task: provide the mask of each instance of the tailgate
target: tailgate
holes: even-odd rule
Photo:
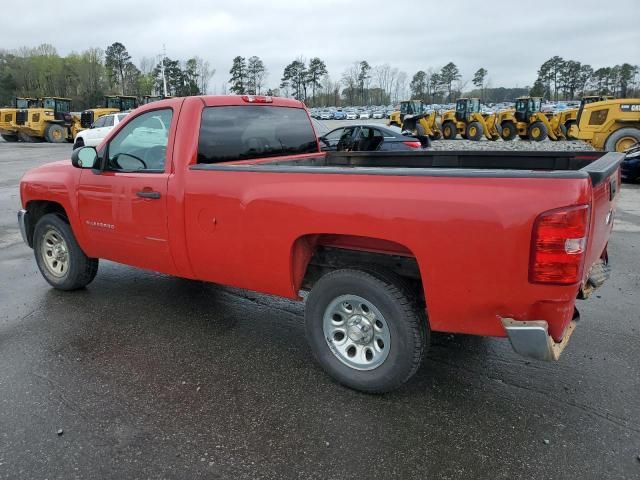
[[[591,217],[590,230],[584,269],[584,279],[587,280],[588,275],[594,264],[598,264],[600,259],[607,261],[606,252],[607,243],[612,230],[615,213],[615,202],[620,189],[620,175],[619,170],[620,164],[624,158],[624,154],[612,152],[606,154],[598,160],[581,169],[589,174],[592,186]]]

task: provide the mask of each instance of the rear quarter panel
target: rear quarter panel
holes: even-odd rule
[[[557,339],[561,338],[565,326],[571,318],[578,286],[533,285],[528,282],[528,272],[532,226],[537,215],[546,210],[589,202],[590,189],[588,179],[505,178],[286,173],[187,170],[184,185],[184,199],[187,246],[191,267],[198,278],[292,298],[297,298],[299,284],[292,265],[294,244],[303,236],[323,233],[362,236],[392,241],[404,246],[416,257],[422,275],[430,323],[432,330],[504,336],[499,317],[504,316],[522,320],[543,319],[550,321],[550,333]]]

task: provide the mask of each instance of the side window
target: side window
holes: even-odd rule
[[[325,137],[330,146],[336,146],[338,142],[342,136],[345,130],[344,128],[339,128],[327,134]]]
[[[105,119],[104,126],[106,127],[110,127],[114,125],[114,119],[113,115],[108,115],[104,117]]]
[[[94,122],[92,128],[100,128],[105,126],[105,116],[103,116]]]
[[[145,171],[158,172],[164,170],[169,132],[172,118],[172,109],[167,109],[150,111],[140,115],[132,120],[116,134],[107,147],[107,169],[114,171]]]

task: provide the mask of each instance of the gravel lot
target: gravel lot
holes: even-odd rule
[[[70,145],[0,143],[0,479],[345,479],[349,478],[406,479],[636,479],[640,477],[640,185],[623,185],[609,250],[613,268],[613,278],[587,302],[578,302],[583,318],[559,363],[532,362],[515,354],[506,340],[437,334],[422,368],[407,386],[384,396],[363,395],[334,384],[312,360],[304,336],[302,305],[276,298],[151,273],[101,261],[99,276],[85,291],[61,292],[49,288],[36,268],[32,251],[22,243],[14,215],[19,206],[18,180],[28,168],[69,157]],[[455,148],[499,147],[505,142],[457,142]],[[512,142],[537,149],[575,144]]]

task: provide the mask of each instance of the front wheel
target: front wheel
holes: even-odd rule
[[[473,121],[467,125],[466,134],[468,140],[475,141],[479,141],[484,133],[483,127],[481,123],[477,121]]]
[[[501,126],[500,130],[500,135],[504,141],[510,141],[514,140],[518,133],[517,128],[514,122],[510,121],[504,121]]]
[[[305,311],[305,320],[307,337],[315,357],[328,374],[344,385],[368,393],[382,393],[396,389],[412,377],[419,367],[429,341],[429,330],[425,310],[415,300],[399,279],[392,274],[373,273],[352,269],[342,269],[326,274],[316,283],[308,296]]]
[[[46,281],[55,288],[62,290],[73,290],[82,288],[89,284],[96,276],[98,268],[99,260],[87,257],[78,244],[69,224],[62,218],[56,214],[46,214],[35,225],[33,247],[36,260],[39,269]]]
[[[454,123],[449,121],[444,123],[442,128],[443,134],[444,139],[451,140],[456,138],[457,134],[457,129]]]

